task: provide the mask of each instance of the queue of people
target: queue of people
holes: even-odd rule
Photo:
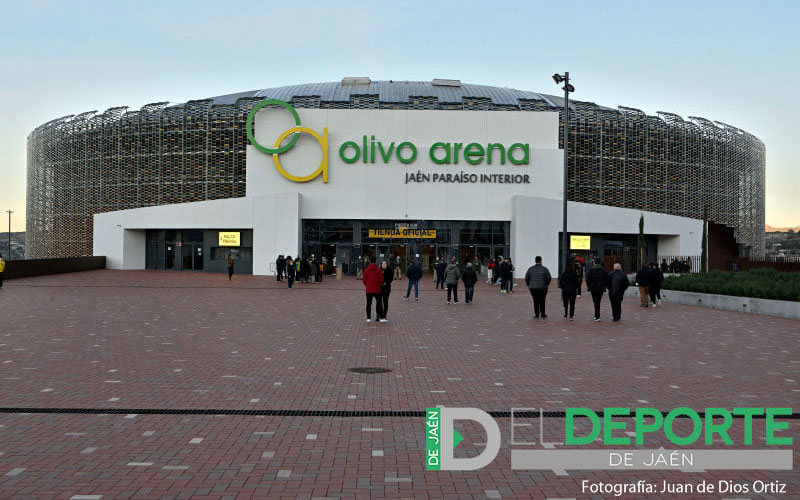
[[[288,286],[290,290],[295,282],[305,283],[309,283],[313,276],[314,283],[321,283],[323,278],[323,270],[327,262],[325,257],[321,258],[312,253],[305,259],[298,255],[295,259],[291,255],[285,256],[281,254],[277,258],[275,262],[276,274],[276,281],[281,282],[286,278]],[[232,269],[231,264],[232,260],[229,255],[229,272],[232,276]]]
[[[625,292],[630,285],[628,276],[623,272],[621,264],[615,263],[612,272],[608,273],[603,269],[599,258],[595,258],[592,267],[584,275],[581,262],[569,263],[558,280],[564,312],[564,318],[570,321],[574,321],[576,298],[580,296],[580,289],[584,280],[593,300],[594,312],[593,321],[597,322],[601,321],[601,305],[603,294],[608,293],[614,323],[620,321],[622,313],[622,304]],[[551,279],[550,271],[543,266],[541,257],[537,256],[534,265],[529,268],[524,278],[532,296],[534,311],[534,319],[546,319],[546,299]],[[651,263],[638,272],[636,280],[641,296],[642,306],[647,307],[649,303],[656,304],[661,301],[660,286],[664,278],[662,272],[655,264]]]
[[[580,297],[584,281],[593,301],[593,321],[601,322],[601,307],[603,295],[608,294],[613,321],[621,321],[623,297],[630,283],[620,264],[614,264],[613,272],[607,273],[602,266],[599,258],[595,258],[589,270],[584,270],[584,261],[579,258],[570,263],[558,279],[564,319],[574,321],[576,299]],[[365,286],[367,323],[372,321],[372,302],[375,302],[376,320],[383,323],[388,322],[388,313],[392,282],[402,279],[399,258],[384,260],[378,265],[374,257],[358,258],[357,275]],[[447,290],[446,304],[459,304],[458,291],[460,281],[464,287],[464,303],[473,304],[476,283],[481,279],[481,264],[477,258],[472,262],[467,262],[462,271],[455,256],[449,262],[438,258],[433,265],[435,289]],[[308,283],[312,272],[316,275],[317,281],[321,281],[322,266],[313,254],[306,258],[279,255],[276,264],[278,282],[287,279],[289,290],[297,281]],[[527,270],[524,280],[533,300],[534,320],[547,319],[546,300],[552,277],[548,268],[543,265],[541,256],[536,256],[534,265]],[[661,301],[661,284],[664,280],[663,261],[661,266],[651,263],[643,267],[636,274],[635,283],[639,290],[641,307],[657,306]],[[500,293],[513,293],[514,267],[511,258],[496,257],[486,263],[486,284],[500,284]],[[405,273],[408,283],[403,299],[410,300],[413,288],[415,301],[419,301],[419,283],[424,273],[418,261],[410,261]],[[228,257],[229,279],[233,274],[233,259]]]

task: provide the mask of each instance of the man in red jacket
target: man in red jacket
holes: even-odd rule
[[[373,257],[367,267],[363,272],[362,280],[365,286],[366,296],[366,308],[367,322],[371,322],[371,311],[373,298],[376,301],[376,307],[377,319],[383,318],[382,295],[382,285],[384,281],[384,276],[383,272],[375,263],[375,258]]]

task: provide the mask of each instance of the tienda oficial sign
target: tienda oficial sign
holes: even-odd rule
[[[326,126],[320,133],[302,125],[299,114],[289,103],[275,99],[269,99],[256,104],[247,116],[246,131],[249,142],[260,152],[271,155],[276,169],[283,177],[295,182],[309,182],[322,175],[324,184],[328,182],[329,164],[329,132]],[[482,165],[490,166],[497,165],[526,166],[531,164],[531,149],[529,143],[517,142],[510,144],[499,142],[459,142],[440,138],[427,147],[427,155],[420,154],[420,148],[412,141],[399,141],[377,137],[371,133],[365,133],[357,140],[343,140],[337,148],[339,158],[344,165],[363,164],[388,164],[395,160],[404,165],[410,165],[425,157],[431,166],[463,165],[467,168]],[[322,159],[316,170],[306,175],[293,175],[286,170],[280,160],[280,155],[294,149],[302,132],[315,138],[322,149]],[[267,146],[259,143],[255,136],[254,125],[256,114],[267,108],[281,108],[289,112],[295,124],[278,135],[273,145]],[[479,175],[467,171],[458,173],[409,175],[406,182],[465,182],[530,183],[530,177],[526,175],[503,174]]]
[[[369,229],[368,238],[412,238],[435,239],[437,235],[436,229],[397,228],[395,229]]]

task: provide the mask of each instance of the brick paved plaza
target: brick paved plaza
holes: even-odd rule
[[[681,479],[691,483],[711,478],[736,481],[779,480],[788,483],[789,495],[721,495],[736,498],[800,498],[800,479],[796,472],[667,472],[513,471],[510,466],[508,418],[498,418],[505,443],[491,467],[475,472],[424,472],[424,420],[417,416],[277,416],[264,410],[345,410],[420,411],[437,404],[506,412],[513,407],[638,407],[675,408],[800,406],[800,321],[668,304],[643,310],[631,298],[625,301],[622,323],[611,323],[607,300],[602,323],[592,323],[591,297],[579,298],[575,323],[562,320],[554,289],[549,296],[547,321],[533,321],[530,295],[518,279],[517,294],[500,295],[495,287],[478,284],[473,305],[446,305],[443,292],[434,290],[429,278],[423,279],[419,302],[402,300],[406,281],[394,284],[388,324],[365,323],[363,287],[353,279],[295,286],[290,292],[270,278],[236,275],[230,284],[224,275],[147,271],[99,271],[7,281],[0,293],[0,407],[17,409],[0,415],[0,498],[592,498],[581,493],[581,480]],[[348,371],[354,367],[389,367],[389,373],[359,374]],[[40,409],[82,409],[81,412],[40,413]],[[755,446],[763,437],[763,424],[755,423]],[[175,409],[213,410],[196,414],[178,414]],[[786,435],[800,438],[795,420]],[[229,410],[259,410],[261,414],[234,414]],[[670,446],[654,438],[647,447]],[[475,444],[466,433],[464,450]]]

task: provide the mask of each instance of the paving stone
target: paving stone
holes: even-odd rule
[[[387,324],[363,322],[363,286],[354,279],[297,285],[291,293],[269,277],[223,275],[148,271],[96,271],[6,281],[2,293],[3,325],[0,390],[3,407],[96,408],[101,414],[0,413],[0,498],[65,498],[99,494],[104,498],[190,498],[194,496],[249,498],[581,498],[581,480],[685,480],[681,472],[517,471],[510,469],[510,420],[499,418],[504,447],[489,468],[466,473],[424,471],[424,425],[420,417],[348,417],[252,415],[247,410],[418,410],[439,405],[506,411],[512,408],[619,407],[651,406],[665,410],[677,407],[800,406],[796,380],[800,368],[799,321],[668,304],[655,309],[640,309],[632,299],[624,302],[623,322],[592,322],[591,301],[579,300],[575,322],[564,322],[558,314],[555,287],[548,296],[549,319],[532,321],[530,295],[522,288],[516,293],[498,295],[497,288],[479,284],[472,307],[448,308],[427,277],[420,285],[420,302],[404,302],[394,290]],[[790,499],[800,494],[800,483],[793,471],[714,471],[713,480],[788,482]],[[243,415],[185,414],[148,414],[151,409],[244,409]],[[481,448],[485,433],[466,424],[457,454]],[[544,430],[548,444],[563,441],[563,421],[556,419]],[[347,369],[360,366],[391,368],[388,374],[357,374]],[[764,444],[764,428],[754,423],[754,442]],[[670,443],[653,436],[647,446],[670,448]],[[742,434],[742,420],[735,420],[730,435]],[[788,435],[800,440],[800,432],[792,420]],[[109,408],[122,408],[123,414],[104,414]],[[604,298],[603,315],[608,320],[608,302]]]

